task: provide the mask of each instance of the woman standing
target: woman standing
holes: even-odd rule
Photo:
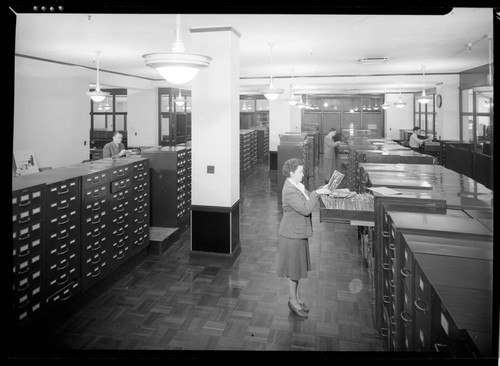
[[[309,310],[305,303],[300,300],[298,292],[300,278],[307,278],[307,273],[311,268],[308,238],[312,236],[312,212],[318,203],[321,194],[330,194],[330,189],[321,187],[309,193],[301,182],[303,178],[303,163],[298,159],[294,158],[286,161],[282,168],[282,173],[286,178],[282,192],[282,200],[283,216],[279,228],[279,257],[277,271],[278,277],[288,277],[289,295],[288,307],[297,315],[302,318],[307,318]]]
[[[325,183],[328,183],[333,173],[336,169],[336,161],[335,147],[337,147],[342,143],[339,141],[334,141],[334,137],[336,134],[336,129],[332,127],[326,136],[325,135],[324,142],[324,147],[323,166],[325,177]]]

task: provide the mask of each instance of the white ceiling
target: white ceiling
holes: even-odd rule
[[[231,26],[240,34],[240,74],[242,88],[248,79],[261,77],[264,85],[271,74],[271,50],[268,42],[273,42],[273,74],[275,78],[295,75],[294,85],[322,92],[329,88],[333,91],[352,90],[379,92],[399,90],[418,90],[422,86],[414,79],[405,83],[405,74],[422,75],[422,65],[425,65],[426,87],[432,87],[441,82],[440,77],[433,74],[456,73],[489,63],[488,40],[484,36],[493,34],[493,8],[455,8],[446,15],[301,15],[253,14],[181,14],[181,35],[188,52],[197,53],[190,48],[190,27]],[[94,68],[95,51],[100,50],[100,66],[102,71],[111,71],[156,80],[162,79],[157,72],[144,64],[142,54],[170,51],[175,38],[176,14],[33,14],[17,14],[15,53]],[[308,86],[300,85],[305,76],[344,76],[332,85],[315,86],[312,78],[307,78]],[[358,60],[367,57],[386,57],[390,60],[382,64],[368,65],[360,64]],[[371,75],[397,75],[383,81]],[[363,78],[348,78],[348,76],[370,75]],[[466,44],[473,44],[469,51]]]

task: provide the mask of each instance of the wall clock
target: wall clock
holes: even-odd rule
[[[439,109],[442,105],[442,98],[441,94],[438,94],[436,97],[436,104]]]

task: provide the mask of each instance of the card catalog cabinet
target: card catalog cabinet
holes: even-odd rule
[[[150,214],[151,226],[156,227],[179,227],[186,224],[189,217],[189,212],[191,205],[191,148],[178,146],[173,147],[153,148],[147,149],[142,151],[142,157],[149,158],[149,168],[151,179],[151,201]],[[141,192],[137,190],[138,199],[142,199]]]
[[[261,126],[259,127],[255,127],[254,129],[257,133],[257,161],[260,162],[267,161],[269,157],[269,128],[265,126]]]
[[[22,331],[24,323],[27,327],[36,327],[57,314],[116,269],[129,258],[136,254],[149,243],[149,177],[148,160],[137,157],[115,159],[107,159],[44,171],[39,173],[13,178],[12,191],[13,255],[13,288],[12,305],[15,316],[14,325],[16,331]]]

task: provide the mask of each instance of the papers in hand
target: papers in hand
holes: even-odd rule
[[[381,195],[397,195],[402,193],[386,187],[373,187],[371,188],[367,188],[370,189],[373,193],[377,193]]]

